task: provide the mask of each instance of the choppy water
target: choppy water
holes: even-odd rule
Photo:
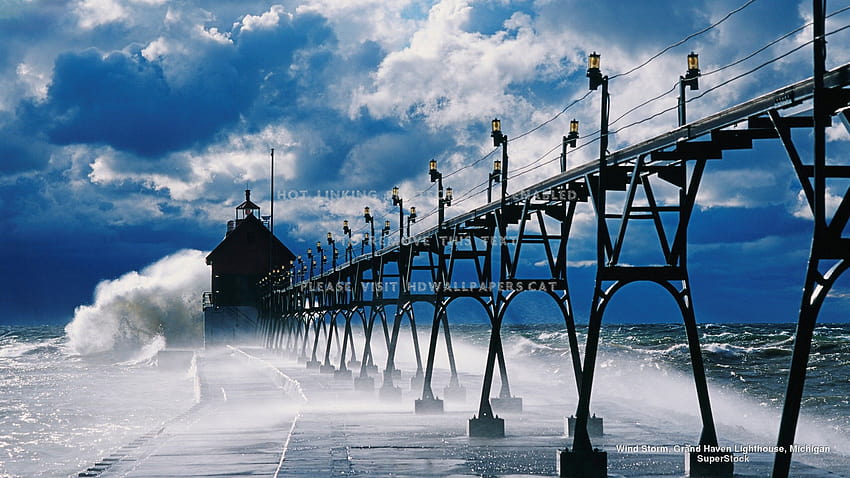
[[[158,348],[155,344],[132,357],[111,355],[79,356],[71,350],[62,327],[0,327],[0,477],[75,476],[78,471],[194,404],[193,382],[188,370],[166,372],[154,367],[151,357]],[[725,406],[743,396],[753,410],[727,409],[727,413],[755,417],[762,408],[765,414],[763,436],[775,437],[776,417],[783,401],[795,327],[784,324],[762,324],[754,325],[701,325],[699,331],[716,414],[722,418]],[[625,388],[610,393],[623,395],[623,400],[663,401],[664,389],[673,394],[692,394],[686,379],[692,371],[682,325],[609,325],[603,329],[597,372],[602,388],[617,382]],[[820,325],[816,331],[803,405],[806,416],[830,437],[845,437],[842,443],[835,443],[838,452],[847,445],[850,425],[850,325]],[[563,384],[573,394],[567,335],[556,325],[507,325],[504,330],[505,351],[514,365],[521,358],[543,365],[544,380]],[[453,325],[454,339],[477,349],[486,347],[489,329],[483,326]],[[628,378],[605,383],[605,374]],[[585,341],[584,329],[579,326],[579,344]],[[428,331],[420,330],[423,340]]]
[[[77,355],[67,347],[68,340],[62,327],[0,327],[0,477],[47,477],[74,476],[92,463],[190,406],[194,400],[192,381],[187,370],[166,372],[153,367],[149,356],[157,349],[139,350],[135,357],[121,357],[105,354],[89,357]]]
[[[714,388],[742,393],[763,405],[774,404],[780,407],[784,397],[794,340],[795,326],[790,324],[711,324],[699,326],[700,340],[708,378]],[[808,368],[803,408],[827,420],[837,431],[850,432],[850,325],[825,324],[816,329]],[[692,373],[690,357],[682,325],[673,324],[609,326],[600,339],[602,356],[612,356],[636,362],[643,367],[671,367],[686,375]],[[564,347],[566,333],[524,330],[520,329],[516,332],[555,351]],[[580,328],[579,344],[585,342]],[[541,348],[539,353],[545,355],[547,348]]]

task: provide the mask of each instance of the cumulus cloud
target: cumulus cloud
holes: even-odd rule
[[[78,18],[79,26],[84,29],[89,29],[110,23],[122,21],[128,18],[129,14],[126,8],[119,2],[115,0],[82,0],[75,3],[74,12]]]
[[[291,13],[285,12],[283,5],[273,5],[269,10],[258,16],[252,15],[246,15],[241,21],[241,27],[242,31],[246,31],[267,29],[273,29],[278,26],[281,20],[281,16],[283,16],[289,21],[291,21],[293,17]],[[240,25],[237,22],[237,27]]]
[[[621,75],[676,41],[720,19],[743,2],[736,0],[689,2],[573,2],[466,0],[352,0],[301,0],[189,3],[160,0],[79,0],[64,3],[44,2],[0,21],[6,35],[0,55],[0,204],[29,204],[44,216],[12,213],[17,232],[96,223],[119,228],[152,226],[182,236],[187,223],[216,231],[247,185],[268,204],[268,148],[276,148],[276,186],[285,198],[276,208],[279,229],[287,240],[313,242],[318,231],[334,230],[369,204],[380,216],[396,217],[383,197],[333,198],[315,191],[384,191],[401,184],[408,204],[418,206],[422,220],[413,229],[434,225],[436,199],[427,177],[427,160],[435,158],[458,198],[448,216],[484,203],[487,173],[492,166],[489,120],[498,116],[509,139],[511,192],[557,173],[560,138],[572,117],[581,121],[581,147],[569,152],[570,167],[595,159],[599,112],[598,92],[575,104],[554,121],[543,124],[588,92],[584,58],[589,51],[601,52],[604,72],[611,76],[612,120],[656,96],[662,97],[612,124],[611,151],[675,127],[675,113],[676,91],[670,91],[685,68],[684,58],[691,49],[701,54],[701,90],[689,94],[688,115],[699,118],[809,75],[809,48],[735,80],[746,71],[809,40],[807,31],[791,36],[741,64],[721,69],[807,21],[808,5],[803,1],[755,2],[725,22],[626,75]],[[733,154],[710,165],[697,203],[706,209],[784,207],[789,217],[800,214],[795,177],[781,149],[755,149],[745,162]],[[848,61],[847,31],[830,38],[830,65]],[[573,237],[592,238],[592,211],[580,208]],[[830,147],[846,143],[847,135],[832,128]],[[847,24],[845,13],[830,19],[830,30]],[[312,191],[290,199],[291,191]],[[69,218],[66,204],[78,213]]]

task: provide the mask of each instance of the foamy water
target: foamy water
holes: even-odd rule
[[[154,337],[148,348],[140,347],[132,359],[118,360],[108,354],[79,355],[69,346],[70,341],[58,327],[0,328],[0,476],[70,476],[192,406],[197,398],[197,384],[188,364],[185,370],[161,371],[145,351],[159,350],[161,338]],[[699,418],[687,349],[669,343],[676,325],[631,325],[606,329],[602,335],[592,407],[613,423],[648,422],[666,425],[671,432],[692,431],[696,440]],[[726,325],[702,329],[709,384],[721,442],[731,440],[739,443],[771,445],[775,440],[790,348],[787,326]],[[513,392],[530,404],[544,405],[556,415],[574,413],[576,393],[565,332],[551,325],[506,327],[503,340]],[[830,446],[834,454],[850,455],[847,361],[850,355],[847,326],[835,326],[818,334],[797,442]],[[468,391],[467,407],[477,402],[486,349],[487,326],[454,325],[455,354]],[[406,345],[398,362],[407,377],[415,365]],[[824,457],[800,455],[797,459],[818,460]],[[419,331],[422,344],[430,331],[425,329]],[[437,366],[448,366],[442,357]],[[281,385],[292,387],[284,377]],[[499,390],[497,376],[493,394]]]
[[[79,307],[70,325],[64,327],[0,327],[0,477],[70,476],[192,406],[200,397],[194,361],[181,370],[164,371],[156,367],[156,353],[168,346],[197,343],[202,334],[200,296],[209,278],[201,251],[181,251],[144,269],[99,284],[92,304]],[[699,417],[688,352],[682,325],[612,325],[602,328],[592,407],[616,420],[634,423],[639,418],[667,424],[674,430],[694,430]],[[793,325],[713,325],[699,326],[714,411],[721,439],[769,445],[775,442],[794,336]],[[816,330],[797,442],[831,446],[835,453],[850,454],[850,325],[822,325]],[[573,414],[577,397],[566,332],[561,324],[505,326],[503,340],[513,392],[531,404],[543,405],[557,414]],[[489,336],[489,326],[457,324],[466,317],[451,316],[454,351],[468,394],[467,406],[478,401]],[[401,331],[396,364],[408,375],[415,367],[409,328]],[[373,337],[374,362],[384,369],[387,349],[378,328]],[[442,343],[435,362],[444,377],[448,363]],[[430,330],[420,322],[418,337],[424,355]],[[362,332],[355,323],[355,350],[359,357],[363,350]],[[276,371],[283,387],[296,387]],[[586,338],[584,327],[578,327],[581,348]],[[493,393],[499,394],[498,372]],[[339,351],[332,349],[332,361]]]
[[[161,423],[194,403],[193,384],[185,371],[162,371],[153,366],[150,356],[132,362],[116,363],[104,355],[93,357],[76,355],[69,346],[69,340],[58,327],[29,327],[25,328],[2,328],[0,340],[0,447],[0,476],[31,477],[47,477],[70,476]]]

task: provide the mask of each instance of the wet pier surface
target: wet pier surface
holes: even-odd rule
[[[562,411],[526,396],[523,414],[505,414],[507,437],[499,439],[468,438],[465,425],[477,408],[475,386],[481,377],[461,376],[469,389],[466,403],[445,402],[446,413],[439,415],[414,415],[412,402],[420,393],[410,391],[408,375],[399,382],[404,395],[399,402],[379,402],[377,392],[354,392],[351,380],[339,380],[257,347],[206,351],[198,362],[200,402],[187,411],[175,410],[175,417],[81,472],[79,476],[134,477],[264,476],[271,477],[383,476],[449,477],[456,476],[557,476],[556,452],[572,443],[563,433],[563,413],[575,406],[565,398]],[[682,416],[668,422],[641,416],[641,410],[600,400],[594,407],[605,411],[605,437],[593,441],[608,452],[609,477],[684,476],[684,458],[674,447],[692,441],[698,423],[683,427]],[[791,476],[814,477],[850,477],[850,457],[836,453],[795,455]],[[773,455],[768,453],[749,453],[747,462],[737,463],[735,477],[769,477]],[[616,446],[646,444],[657,448],[618,453]],[[751,443],[742,438],[741,446]]]

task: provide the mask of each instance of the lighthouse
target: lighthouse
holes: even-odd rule
[[[257,283],[270,271],[283,266],[288,268],[296,256],[273,235],[260,215],[260,207],[251,200],[251,189],[245,189],[245,202],[236,206],[236,218],[228,221],[225,237],[206,258],[207,265],[211,266],[211,291],[204,296],[205,346],[222,345],[253,340],[257,325],[259,300]]]

